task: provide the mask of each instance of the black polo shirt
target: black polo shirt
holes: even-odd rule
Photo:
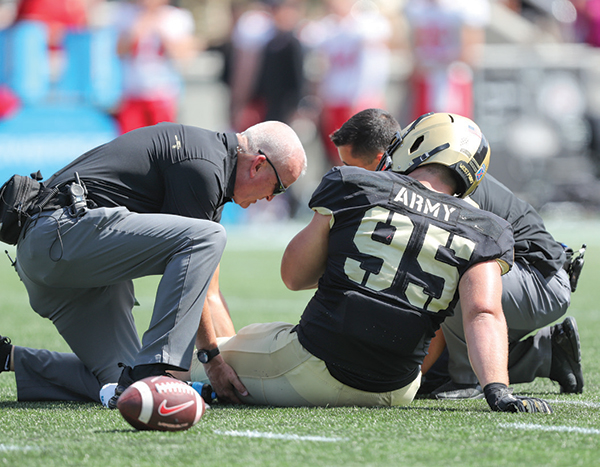
[[[484,178],[473,194],[469,196],[482,209],[493,213],[506,220],[512,225],[515,244],[515,259],[535,267],[545,277],[549,277],[557,273],[562,266],[566,259],[563,247],[559,244],[547,230],[542,219],[532,206],[515,195],[505,186],[488,173]]]
[[[224,204],[232,200],[237,166],[237,137],[235,133],[219,133],[191,126],[171,123],[163,123],[129,132],[107,143],[89,151],[52,176],[44,185],[51,187],[74,178],[77,171],[89,191],[88,197],[100,207],[124,206],[134,213],[165,213],[210,220],[219,222]]]

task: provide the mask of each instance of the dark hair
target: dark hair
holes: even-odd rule
[[[396,132],[402,131],[400,125],[391,114],[381,109],[372,108],[358,112],[345,122],[342,127],[335,131],[330,135],[330,139],[337,147],[349,145],[352,147],[352,155],[369,163],[380,153],[385,151]]]

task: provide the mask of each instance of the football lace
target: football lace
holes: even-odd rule
[[[181,382],[166,382],[164,383],[158,383],[155,385],[157,393],[178,392],[176,393],[189,393],[194,394],[195,390],[186,384]]]

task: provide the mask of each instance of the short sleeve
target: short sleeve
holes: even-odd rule
[[[313,194],[309,203],[309,207],[315,211],[324,214],[330,214],[339,209],[340,200],[346,195],[341,174],[338,167],[334,167],[323,177],[319,185]]]

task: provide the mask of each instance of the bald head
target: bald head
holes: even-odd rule
[[[247,138],[248,151],[252,153],[264,152],[269,158],[274,163],[292,170],[297,175],[292,182],[305,173],[307,166],[307,160],[305,152],[301,142],[299,138],[293,129],[284,123],[276,121],[268,121],[254,125],[241,134]]]
[[[272,200],[275,195],[284,191],[300,177],[306,171],[307,159],[302,143],[292,128],[283,123],[275,121],[267,121],[255,125],[238,135],[238,157],[234,195],[233,200],[242,207],[246,207],[260,199]]]

